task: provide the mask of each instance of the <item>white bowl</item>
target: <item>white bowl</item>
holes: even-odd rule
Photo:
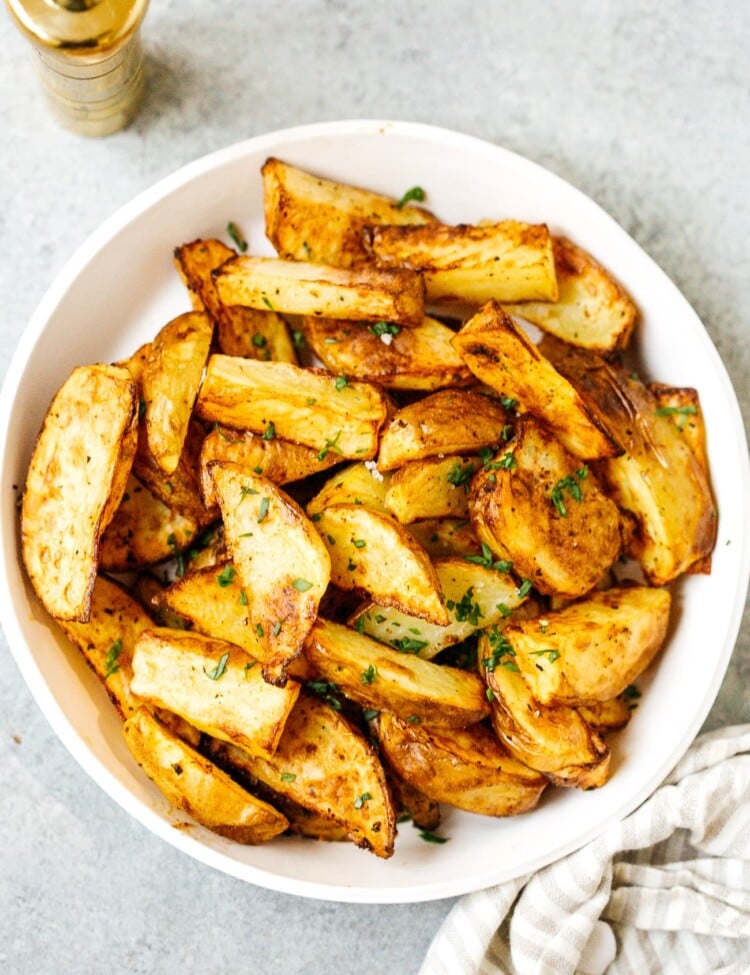
[[[719,512],[719,534],[711,575],[688,577],[676,586],[674,621],[664,654],[641,682],[644,697],[628,728],[614,738],[614,775],[603,789],[588,793],[554,790],[532,814],[502,821],[445,810],[443,846],[425,843],[409,825],[402,828],[392,860],[382,861],[351,846],[284,838],[258,848],[238,846],[197,826],[174,828],[186,818],[175,813],[135,765],[123,744],[118,716],[81,657],[52,626],[30,590],[20,564],[16,519],[3,519],[0,588],[3,625],[19,667],[45,715],[70,752],[111,797],[157,835],[205,863],[257,885],[306,896],[343,901],[400,902],[436,899],[479,889],[541,867],[587,842],[646,798],[686,750],[707,715],[726,669],[740,622],[750,568],[748,537],[750,482],[744,433],[736,398],[718,355],[698,318],[670,280],[612,219],[580,192],[538,166],[510,152],[462,135],[417,124],[357,121],[306,126],[254,138],[198,160],[157,184],[120,210],[84,243],[55,281],[25,330],[7,377],[1,399],[2,489],[7,500],[22,483],[34,440],[51,397],[77,363],[114,360],[133,351],[171,317],[188,308],[187,295],[172,264],[173,247],[201,236],[223,236],[229,219],[242,226],[254,252],[272,253],[263,233],[260,167],[270,154],[334,178],[399,196],[414,184],[426,188],[429,207],[448,223],[507,217],[549,224],[552,231],[569,235],[615,273],[638,304],[643,317],[636,337],[640,371],[650,379],[698,387],[708,429],[710,460]]]

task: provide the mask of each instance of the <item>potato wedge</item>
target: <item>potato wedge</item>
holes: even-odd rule
[[[402,524],[411,525],[413,521],[447,517],[464,518],[468,517],[468,489],[472,478],[481,465],[481,461],[476,457],[462,455],[443,458],[435,457],[408,463],[392,473],[385,499],[386,508]]]
[[[362,323],[307,317],[303,324],[305,337],[314,353],[331,372],[378,384],[388,389],[432,391],[445,386],[461,386],[473,381],[473,376],[451,344],[453,330],[427,315],[420,324],[411,328],[403,328],[388,322],[372,323],[365,327]]]
[[[567,452],[561,444],[530,417],[523,417],[517,422],[515,435],[495,458],[474,477],[468,501],[470,517],[478,538],[500,558],[510,560],[517,574],[530,580],[540,593],[573,597],[583,595],[594,588],[618,556],[621,545],[618,508],[602,491],[595,475]]]
[[[409,270],[380,270],[369,267],[344,269],[302,261],[296,262],[269,258],[241,256],[231,259],[213,274],[219,298],[226,304],[271,310],[283,314],[313,315],[323,317],[362,321],[384,320],[404,326],[418,326],[424,318],[424,284],[419,274]]]
[[[535,301],[504,305],[506,311],[531,323],[566,342],[604,354],[612,353],[623,349],[627,346],[637,319],[637,309],[620,284],[583,249],[564,237],[553,237],[553,251],[558,290],[558,300],[541,302]]]
[[[453,338],[453,345],[476,376],[505,396],[519,401],[522,409],[533,414],[543,421],[571,453],[584,460],[615,456],[622,453],[622,448],[609,431],[600,413],[582,398],[571,383],[557,371],[499,305],[493,301],[486,304]]]
[[[154,604],[158,609],[167,610],[187,619],[197,631],[205,635],[235,644],[262,664],[273,660],[275,652],[269,653],[267,645],[258,634],[257,629],[250,624],[247,595],[231,562],[225,560],[221,563],[191,572],[162,591],[156,596]],[[290,676],[306,679],[309,670],[303,656],[291,661],[287,668]]]
[[[393,606],[411,615],[442,625],[449,623],[448,613],[441,599],[438,577],[428,557],[413,537],[390,516],[357,504],[336,504],[317,514],[315,524],[330,556],[330,578],[333,583],[343,590],[361,589],[369,593],[382,605]]]
[[[324,373],[307,370],[285,363],[262,363],[220,355],[210,356],[205,378],[197,401],[196,412],[207,420],[239,429],[245,429],[270,439],[276,436],[317,450],[322,461],[332,453],[339,458],[368,459],[377,453],[378,434],[387,414],[385,399],[375,387],[364,383],[346,382]]]
[[[349,625],[381,642],[429,660],[446,647],[464,640],[479,629],[494,625],[503,626],[508,622],[512,612],[524,601],[514,580],[507,574],[460,557],[436,558],[434,565],[451,619],[448,625],[441,626],[410,616],[398,609],[369,601],[350,618]]]
[[[609,777],[611,753],[603,740],[584,720],[578,710],[568,707],[548,707],[535,700],[512,655],[512,649],[499,631],[490,630],[481,637],[479,643],[479,657],[487,686],[492,693],[491,720],[496,734],[512,755],[529,767],[543,773],[556,785],[588,789],[604,785]]]
[[[152,494],[150,490],[131,475],[128,479],[125,492],[112,520],[101,537],[99,566],[102,571],[120,572],[164,561],[186,550],[197,535],[198,526],[195,520],[171,510]]]
[[[164,326],[150,345],[148,358],[141,377],[141,387],[145,411],[145,431],[149,452],[164,473],[171,475],[177,468],[187,434],[191,414],[209,352],[213,331],[211,319],[202,312],[190,312],[179,316]]]
[[[411,205],[401,205],[394,199],[370,191],[317,176],[272,157],[261,167],[266,235],[282,258],[300,261],[313,261],[338,267],[350,267],[368,260],[362,241],[362,231],[366,224],[382,223],[386,224],[427,223],[436,220],[427,210]]]
[[[382,430],[377,466],[383,471],[392,470],[410,462],[431,457],[478,452],[480,448],[500,445],[503,439],[503,433],[508,431],[510,416],[499,401],[469,390],[441,390],[402,408]]]
[[[450,226],[439,224],[409,227],[370,227],[365,233],[365,243],[380,267],[416,269],[424,275],[427,298],[431,301],[456,300],[472,304],[481,304],[488,300],[509,301],[556,300],[558,296],[552,240],[547,227],[507,220],[496,223]]]
[[[427,519],[409,524],[409,531],[417,540],[433,560],[452,556],[481,555],[481,546],[469,519],[447,518]]]
[[[385,711],[378,718],[378,739],[384,756],[408,782],[433,799],[476,814],[500,817],[520,814],[534,808],[548,783],[545,777],[512,757],[492,732],[481,724],[462,729],[445,729],[407,722]]]
[[[516,653],[513,658],[533,695],[541,704],[574,706],[606,701],[619,695],[651,662],[663,644],[669,621],[671,599],[668,590],[639,586],[615,588],[592,595],[561,610],[545,614],[543,626],[537,621],[512,622],[504,631],[504,636]]]
[[[229,461],[266,477],[279,486],[299,480],[324,470],[340,462],[338,455],[330,450],[323,458],[314,448],[275,438],[268,440],[249,431],[239,431],[217,425],[205,438],[201,450],[201,490],[206,505],[218,504],[208,466],[211,461]]]
[[[716,539],[717,513],[705,473],[681,430],[675,424],[673,415],[662,415],[657,399],[641,382],[590,352],[565,346],[546,336],[541,344],[556,368],[595,402],[626,451],[622,456],[608,459],[597,465],[597,470],[608,493],[617,504],[636,518],[637,526],[627,550],[639,563],[649,583],[655,586],[665,585],[711,553]]]
[[[352,699],[368,708],[387,709],[408,720],[455,728],[471,725],[487,716],[489,709],[481,680],[473,673],[423,660],[411,653],[393,649],[347,627],[322,619],[317,620],[306,643],[305,654],[318,677],[333,683]]]
[[[206,311],[214,322],[216,329],[216,339],[219,351],[225,354],[246,357],[265,361],[270,360],[297,363],[297,357],[286,322],[278,313],[267,310],[248,309],[240,306],[227,306],[220,300],[211,274],[228,260],[237,256],[235,251],[216,239],[204,239],[183,245],[175,249],[175,263],[192,296],[197,309]]]
[[[210,754],[218,760],[227,760],[250,776],[314,812],[330,818],[344,826],[354,843],[386,858],[393,854],[396,828],[395,812],[383,768],[372,745],[338,712],[317,698],[303,693],[289,717],[275,754],[266,758],[255,757],[232,745],[217,741],[210,744]]]
[[[297,504],[269,480],[226,462],[212,462],[209,467],[219,501],[225,528],[225,540],[246,596],[249,621],[263,647],[263,675],[265,679],[284,686],[287,665],[300,654],[304,640],[317,616],[318,606],[331,578],[331,564],[327,550],[311,523]]]
[[[54,618],[84,622],[89,618],[91,595],[95,583],[101,537],[121,502],[136,451],[138,414],[136,387],[127,370],[116,366],[94,365],[76,368],[62,386],[50,405],[31,457],[22,499],[21,520],[22,558],[30,580],[42,604]]]
[[[215,737],[234,742],[255,755],[270,756],[276,749],[287,718],[299,693],[300,685],[291,680],[282,689],[264,681],[254,658],[232,644],[195,633],[163,628],[154,628],[140,635],[133,654],[133,676],[131,685],[133,692],[148,702],[175,712],[200,730]]]
[[[266,842],[285,831],[289,824],[285,816],[268,804],[248,793],[213,763],[166,728],[145,708],[141,708],[122,726],[126,744],[138,764],[170,802],[207,828],[239,843],[256,844]]]
[[[319,520],[314,516],[333,505],[348,504],[363,505],[369,509],[386,514],[385,498],[390,478],[388,474],[381,474],[373,462],[360,462],[345,466],[331,476],[316,495],[308,503],[306,509],[309,517]]]

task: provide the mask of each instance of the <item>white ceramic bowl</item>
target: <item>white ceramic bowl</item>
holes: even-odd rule
[[[709,453],[720,518],[712,575],[685,578],[676,588],[674,621],[664,654],[641,683],[644,697],[629,727],[615,738],[612,781],[593,793],[553,790],[533,814],[502,821],[446,810],[441,832],[451,840],[441,846],[424,843],[410,826],[402,827],[393,858],[384,862],[347,844],[330,844],[283,838],[261,848],[241,847],[198,827],[176,829],[177,816],[138,769],[123,744],[118,716],[82,659],[48,621],[29,588],[20,565],[16,520],[7,513],[3,521],[0,590],[3,624],[20,669],[48,720],[74,757],[113,799],[157,835],[207,864],[258,885],[306,896],[344,901],[399,902],[434,899],[479,889],[535,869],[582,845],[631,810],[652,791],[686,750],[710,709],[728,664],[740,621],[749,572],[748,517],[749,481],[745,438],[736,399],[721,361],[698,318],[668,278],[616,223],[584,195],[535,164],[502,149],[462,135],[416,124],[357,121],[308,126],[257,137],[199,160],[157,184],[116,213],[72,257],[29,322],[9,370],[0,405],[3,497],[23,482],[32,446],[50,398],[76,364],[121,358],[151,337],[164,322],[188,307],[188,298],[171,262],[173,247],[201,236],[223,236],[229,219],[242,226],[254,252],[272,253],[263,234],[260,166],[270,154],[336,179],[355,183],[397,196],[416,183],[426,188],[429,207],[448,223],[507,217],[548,222],[552,231],[569,235],[614,272],[638,304],[643,317],[636,338],[641,374],[676,385],[692,385],[699,389],[709,434]]]

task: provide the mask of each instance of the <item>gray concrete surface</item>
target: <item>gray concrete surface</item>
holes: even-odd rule
[[[750,18],[745,0],[661,2],[603,0],[408,4],[359,0],[245,0],[240,4],[222,0],[154,0],[143,31],[148,63],[148,96],[143,112],[132,129],[103,141],[84,141],[55,128],[40,98],[28,50],[6,16],[0,16],[0,234],[0,359],[3,373],[27,319],[72,250],[109,214],[150,183],[199,155],[251,135],[298,123],[353,117],[401,118],[452,127],[516,150],[566,178],[604,206],[662,266],[694,305],[725,360],[747,419],[750,415],[750,249],[750,72],[747,55]],[[451,901],[402,906],[351,906],[307,901],[258,889],[211,871],[163,844],[129,818],[82,772],[51,731],[27,690],[2,638],[0,651],[0,971],[9,975],[239,973],[414,974]],[[750,720],[750,627],[747,618],[708,727]]]

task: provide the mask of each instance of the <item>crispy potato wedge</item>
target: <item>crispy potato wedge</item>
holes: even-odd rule
[[[196,630],[203,634],[235,644],[263,664],[273,660],[276,651],[269,653],[267,643],[259,636],[256,628],[251,625],[248,610],[248,597],[231,562],[226,561],[191,572],[157,594],[153,604],[160,610],[167,610],[188,620]],[[303,656],[288,663],[289,676],[306,679],[309,670]]]
[[[622,448],[609,431],[600,414],[580,396],[576,389],[540,352],[496,301],[487,303],[453,338],[453,345],[476,376],[502,394],[519,401],[523,410],[533,414],[543,421],[571,453],[584,460],[615,456],[622,452]]]
[[[492,732],[483,725],[474,725],[469,728],[437,728],[405,721],[383,710],[378,718],[378,741],[386,758],[408,782],[433,799],[473,813],[497,817],[516,815],[534,808],[548,783],[545,777],[512,757]]]
[[[97,576],[92,592],[89,621],[85,622],[57,620],[58,624],[82,653],[87,663],[104,685],[110,698],[120,714],[126,719],[144,703],[131,689],[133,650],[140,636],[154,626],[153,620],[140,603],[131,597],[122,586],[104,576]]]
[[[620,730],[628,724],[632,715],[632,708],[625,696],[621,695],[607,701],[590,703],[579,707],[578,711],[589,726],[597,733],[602,735],[608,732]]]
[[[213,763],[166,728],[145,708],[141,708],[122,726],[125,740],[132,755],[145,773],[172,804],[212,831],[242,844],[258,844],[268,841],[286,830],[289,824],[285,816],[268,804],[248,793]]]
[[[202,312],[191,312],[178,316],[163,327],[150,346],[148,358],[141,377],[141,387],[145,411],[145,432],[149,452],[164,473],[171,475],[177,468],[187,434],[191,414],[209,352],[213,331],[211,319]]]
[[[274,436],[313,448],[322,461],[332,453],[339,458],[368,459],[377,453],[378,434],[387,414],[386,402],[380,392],[369,384],[341,381],[328,374],[307,370],[285,363],[262,363],[220,355],[210,356],[205,378],[196,405],[198,414],[208,420],[239,429],[246,429],[270,439]]]
[[[411,652],[429,660],[446,647],[464,640],[479,629],[494,625],[503,626],[509,619],[512,612],[524,601],[514,580],[507,574],[460,557],[436,558],[434,565],[451,619],[448,625],[437,625],[407,614],[396,608],[384,606],[372,601],[359,608],[349,621],[349,625],[381,642],[395,647],[403,652]]]
[[[424,284],[418,272],[407,270],[382,270],[366,267],[344,269],[302,261],[287,261],[271,258],[241,256],[231,259],[214,273],[214,281],[220,298],[225,304],[272,310],[282,314],[313,315],[323,317],[362,321],[384,320],[404,326],[418,326],[424,318]]]
[[[354,843],[386,858],[392,856],[396,831],[395,812],[383,768],[372,745],[341,714],[317,698],[303,693],[289,717],[275,754],[266,758],[252,756],[240,748],[220,742],[210,743],[210,755],[226,759],[252,777],[314,812],[334,820],[344,827]]]
[[[489,709],[481,680],[474,674],[456,668],[434,664],[407,652],[399,652],[347,627],[319,618],[313,627],[306,644],[305,653],[313,669],[319,677],[335,684],[350,698],[368,708],[387,709],[409,720],[450,727],[465,727],[487,717]]]
[[[409,227],[371,227],[365,231],[365,244],[381,267],[411,268],[423,273],[428,299],[432,301],[456,300],[477,305],[492,299],[509,302],[557,299],[558,293],[551,235],[545,225],[534,225],[508,220],[497,223],[450,226],[439,224]]]
[[[21,537],[23,561],[30,580],[42,604],[54,618],[85,622],[89,617],[91,597],[96,577],[101,537],[121,502],[136,451],[138,414],[136,387],[127,370],[116,366],[94,365],[76,368],[62,386],[49,407],[28,468],[21,509]]]
[[[427,555],[412,536],[389,515],[355,504],[336,504],[318,513],[315,524],[330,556],[330,578],[333,583],[343,590],[361,589],[369,593],[382,605],[393,606],[409,614],[442,625],[449,623],[448,613],[441,599],[438,577]]]
[[[491,630],[480,637],[478,653],[487,686],[492,693],[491,720],[496,734],[512,755],[529,767],[545,774],[554,784],[565,787],[593,788],[603,786],[609,778],[611,752],[601,738],[584,720],[578,711],[569,707],[548,707],[535,700],[512,655],[512,649],[499,631]]]
[[[313,448],[276,438],[268,440],[249,431],[239,431],[223,427],[217,423],[212,431],[205,437],[201,450],[201,489],[206,505],[218,504],[208,466],[211,461],[226,461],[237,464],[258,474],[262,474],[277,485],[284,485],[304,478],[324,470],[340,462],[338,455],[331,451],[321,458],[320,453]]]
[[[593,702],[604,702],[619,695],[651,662],[663,643],[668,627],[671,601],[669,592],[665,589],[636,586],[614,588],[588,597],[561,610],[545,614],[545,626],[535,621],[512,622],[503,633],[515,652],[513,657],[535,698],[543,704],[576,706]]]
[[[316,495],[308,503],[306,509],[309,517],[313,518],[322,511],[334,505],[347,504],[363,505],[374,511],[386,513],[385,498],[390,478],[390,474],[381,474],[371,461],[369,466],[362,462],[346,465],[331,476]]]
[[[396,517],[400,523],[410,525],[414,521],[447,517],[464,518],[468,517],[468,486],[475,472],[481,465],[481,461],[475,457],[462,455],[443,458],[435,457],[408,463],[392,473],[385,499],[387,510]]]
[[[218,507],[204,504],[200,491],[200,451],[205,432],[204,426],[194,418],[190,423],[178,466],[170,476],[162,471],[149,451],[142,425],[138,440],[138,446],[133,464],[133,474],[151,491],[153,495],[169,508],[195,521],[200,529],[205,528],[218,518]]]
[[[447,518],[433,518],[411,523],[408,529],[433,560],[453,556],[477,555],[481,554],[481,546],[469,519]]]
[[[225,528],[226,543],[246,595],[249,621],[263,647],[263,675],[265,679],[283,686],[287,666],[300,654],[304,640],[317,616],[318,606],[331,578],[331,562],[326,548],[312,524],[294,501],[269,480],[226,462],[212,462],[209,467],[219,501]]]
[[[363,189],[322,178],[272,157],[262,167],[263,193],[266,235],[282,258],[300,261],[313,261],[338,267],[350,267],[369,259],[362,242],[362,231],[366,224],[405,224],[434,222],[435,218],[427,210],[411,205],[401,205],[394,199]]]
[[[237,744],[255,755],[270,756],[276,749],[286,721],[299,693],[300,685],[291,680],[282,689],[264,681],[255,659],[234,645],[195,633],[154,627],[140,636],[134,649],[132,691],[150,703],[174,712],[205,733]]]
[[[359,323],[309,317],[303,323],[304,333],[310,348],[330,372],[365,381],[374,382],[388,389],[432,391],[445,386],[461,386],[473,381],[473,376],[451,344],[453,330],[427,315],[420,324],[411,328],[401,328],[390,323],[377,322],[366,327]]]
[[[511,561],[517,574],[528,579],[542,593],[573,597],[582,595],[593,589],[619,555],[621,544],[618,508],[602,491],[595,475],[567,452],[561,444],[530,417],[523,417],[517,422],[515,435],[497,456],[474,477],[468,501],[469,511],[477,537],[499,557]]]
[[[268,310],[247,309],[240,306],[225,306],[219,297],[211,274],[228,260],[237,256],[235,251],[215,239],[196,240],[175,249],[175,263],[193,298],[196,308],[207,312],[215,323],[217,345],[221,353],[261,360],[282,361],[296,363],[297,357],[286,323],[280,315]]]
[[[553,251],[559,298],[554,301],[536,301],[504,305],[506,311],[515,316],[520,317],[564,341],[604,354],[612,353],[623,349],[627,346],[637,319],[637,309],[620,284],[584,250],[565,237],[553,237]]]
[[[150,490],[131,475],[128,479],[125,492],[112,520],[101,537],[99,566],[102,571],[120,572],[157,563],[183,552],[195,538],[198,526],[195,520],[170,509],[154,496]]]
[[[384,471],[392,470],[410,462],[431,457],[477,452],[480,448],[499,445],[503,440],[503,432],[508,430],[510,417],[500,402],[470,390],[441,390],[402,408],[382,431],[378,456],[378,468]]]
[[[546,336],[541,346],[559,371],[591,398],[606,417],[609,426],[626,449],[622,456],[608,459],[597,465],[597,470],[608,493],[617,504],[636,518],[637,526],[627,551],[640,565],[649,583],[655,586],[665,585],[711,553],[716,539],[717,513],[705,473],[681,430],[675,425],[673,415],[662,415],[657,399],[641,382],[590,352],[565,346]]]

